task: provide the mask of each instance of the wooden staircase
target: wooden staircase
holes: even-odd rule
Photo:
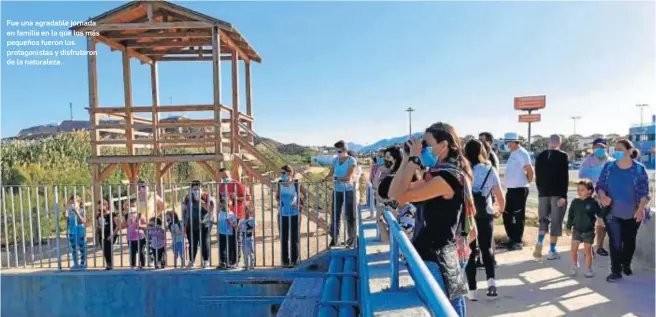
[[[257,134],[242,124],[239,124],[239,132],[238,144],[241,149],[240,154],[234,153],[232,157],[233,162],[237,164],[250,176],[256,179],[264,185],[271,186],[279,177],[279,170],[283,166],[269,159],[250,142],[251,136],[257,137]],[[301,213],[305,214],[309,219],[317,224],[322,229],[328,231],[329,227],[327,220],[320,216],[318,210],[324,209],[320,206],[327,206],[326,200],[319,197],[311,190],[307,190],[307,197],[302,197],[303,201],[318,202],[318,204],[314,203],[307,208],[302,209]],[[270,148],[265,144],[269,151],[278,157],[285,164],[292,166],[298,175],[301,175],[300,182],[311,182],[313,181],[309,175],[301,171],[299,167],[288,161],[274,149]],[[331,207],[329,208],[327,217],[332,217]],[[323,197],[329,197],[325,192],[324,188],[320,189],[324,193]]]

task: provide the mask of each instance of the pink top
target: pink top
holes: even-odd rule
[[[152,248],[158,249],[165,248],[166,246],[166,231],[162,228],[158,226],[154,226],[156,227],[151,227],[149,233],[151,241],[151,244]]]
[[[128,217],[128,223],[127,230],[128,240],[131,241],[135,241],[143,239],[145,239],[145,233],[140,228],[138,231],[138,224],[145,220],[142,220],[144,219],[140,217],[135,214],[130,214]]]

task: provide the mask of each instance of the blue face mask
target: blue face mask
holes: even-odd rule
[[[377,165],[383,165],[384,163],[384,159],[382,158],[377,158],[376,161]]]
[[[594,155],[599,158],[603,157],[607,154],[606,153],[605,149],[601,148],[598,148],[594,150]]]
[[[287,181],[288,179],[288,175],[286,174],[281,174],[281,180],[283,181]]]
[[[225,178],[221,181],[223,181],[223,183],[230,183],[230,178]]]
[[[432,147],[427,147],[422,149],[421,157],[421,161],[424,166],[429,168],[433,167],[437,164],[438,160],[437,156],[433,154],[433,150]]]
[[[616,160],[620,160],[624,159],[625,155],[624,152],[618,151],[617,151],[613,153],[613,155]]]

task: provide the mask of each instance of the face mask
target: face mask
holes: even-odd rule
[[[376,162],[378,165],[382,165],[385,164],[385,163],[383,158],[378,158],[377,157]]]
[[[337,155],[338,158],[343,158],[345,154],[344,152],[338,152]]]
[[[74,204],[70,204],[71,211],[72,209],[73,211],[76,207],[76,204],[72,203]]]
[[[193,192],[192,190],[192,195],[196,198],[200,195],[200,191],[198,190],[194,190]]]
[[[437,164],[438,160],[437,156],[433,154],[433,150],[432,147],[427,147],[423,149],[422,150],[421,157],[421,161],[424,166],[427,167],[433,167]]]
[[[389,169],[390,168],[392,168],[393,164],[393,162],[389,161],[385,161],[384,164],[385,167]]]
[[[281,180],[283,181],[287,181],[288,179],[288,175],[286,174],[281,174]]]
[[[230,183],[230,178],[225,178],[221,181],[223,181],[223,183]]]
[[[618,151],[616,152],[614,152],[613,155],[616,160],[620,160],[624,159],[625,155],[624,152]]]
[[[601,148],[599,148],[594,150],[594,155],[599,158],[603,157],[607,154],[606,153],[605,149]]]

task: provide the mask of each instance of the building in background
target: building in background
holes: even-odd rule
[[[629,138],[639,150],[641,154],[639,160],[649,168],[656,168],[656,115],[653,115],[650,123],[635,125],[629,129]]]

